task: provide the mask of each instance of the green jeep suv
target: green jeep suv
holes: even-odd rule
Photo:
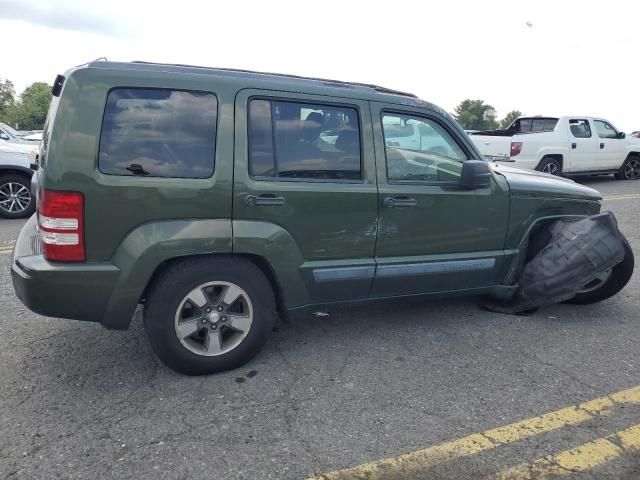
[[[459,125],[445,111],[410,94],[371,85],[244,71],[144,63],[93,62],[57,76],[39,159],[37,212],[25,225],[16,244],[11,270],[15,291],[26,307],[42,315],[98,322],[110,329],[127,329],[137,305],[144,304],[144,324],[154,351],[168,367],[190,374],[203,374],[237,367],[253,357],[265,341],[276,315],[312,305],[422,295],[487,295],[503,299],[515,290],[516,275],[527,255],[528,238],[560,218],[594,215],[601,209],[599,192],[558,177],[487,164]],[[623,287],[627,273],[615,270],[574,299],[584,304],[604,299]]]

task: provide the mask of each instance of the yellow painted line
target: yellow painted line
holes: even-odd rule
[[[573,474],[573,473],[585,471],[621,457],[625,453],[632,453],[640,451],[640,423],[620,432],[586,443],[575,448],[539,459],[529,464],[522,464],[499,473],[491,478],[498,480],[540,480]]]
[[[627,194],[623,195],[615,195],[611,196],[603,197],[603,201],[620,200],[625,200],[636,199],[640,198],[640,194]]]
[[[600,415],[605,415],[618,404],[640,404],[640,386],[639,386],[542,415],[470,435],[459,439],[395,457],[360,465],[352,468],[326,473],[306,480],[376,480],[404,478],[410,479],[434,466],[457,458],[469,456],[546,432],[581,423]]]
[[[0,255],[5,254],[9,254],[13,252],[13,247],[6,248],[4,247],[0,247]]]

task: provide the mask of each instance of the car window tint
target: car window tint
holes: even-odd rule
[[[418,181],[441,182],[458,181],[461,175],[462,163],[466,160],[467,156],[451,135],[439,124],[433,120],[407,115],[385,114],[382,119],[387,163],[387,175],[390,181]],[[411,135],[406,135],[407,130],[411,131]]]
[[[248,134],[249,138],[249,171],[252,176],[303,179],[338,180],[357,180],[362,179],[359,117],[355,108],[259,99],[252,99],[249,104]]]
[[[598,120],[594,120],[595,127],[599,137],[602,138],[617,138],[618,133],[615,128],[608,123],[604,121]]]
[[[518,133],[536,133],[553,131],[558,121],[558,118],[521,118],[514,125],[514,131]]]
[[[213,174],[217,115],[217,98],[209,93],[156,89],[119,88],[109,91],[103,121],[99,152],[99,168],[102,173],[117,175],[139,175],[152,177],[209,178]]]
[[[591,138],[592,135],[590,126],[588,121],[584,119],[571,119],[569,122],[571,134],[576,138]]]

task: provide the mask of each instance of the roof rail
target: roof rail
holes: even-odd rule
[[[413,98],[419,98],[415,94],[388,88],[372,84],[356,82],[349,82],[315,77],[311,77],[289,74],[285,74],[269,72],[255,71],[243,69],[212,67],[184,64],[172,64],[155,62],[141,61],[133,61],[132,63],[155,65],[162,65],[178,67],[196,68],[203,69],[217,70],[231,72],[244,73],[273,76],[297,79],[317,81],[322,82],[339,85],[344,87],[355,86],[370,88],[381,93],[405,96]]]

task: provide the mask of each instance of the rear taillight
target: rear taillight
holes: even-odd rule
[[[82,194],[78,192],[61,192],[42,189],[39,194],[38,221],[44,256],[47,260],[56,261],[85,261],[85,249],[83,220],[84,216],[84,200]]]
[[[510,156],[512,157],[520,154],[522,149],[522,142],[511,142]]]

